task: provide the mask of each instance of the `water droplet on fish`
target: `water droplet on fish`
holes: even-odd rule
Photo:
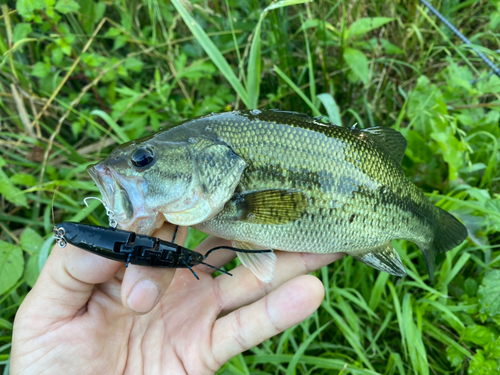
[[[189,143],[195,143],[198,141],[193,137],[192,137],[188,139]]]
[[[248,214],[247,217],[249,219],[254,219],[255,218],[255,214],[252,212]]]
[[[262,113],[261,111],[257,109],[254,109],[249,112],[254,115],[258,115]]]
[[[222,142],[223,140],[219,135],[217,138],[217,141]]]
[[[208,125],[205,129],[207,131],[211,131],[211,129]]]

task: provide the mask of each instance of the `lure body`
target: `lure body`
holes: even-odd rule
[[[114,228],[95,226],[69,222],[65,222],[54,227],[55,236],[60,246],[65,247],[64,241],[80,248],[109,259],[129,264],[144,266],[170,268],[189,268],[203,263],[204,255],[174,243],[152,237]]]
[[[198,280],[199,279],[192,267],[199,265],[204,265],[231,276],[233,274],[204,262],[207,257],[213,252],[220,249],[226,249],[241,253],[255,253],[274,258],[273,250],[248,250],[225,246],[215,247],[208,251],[205,255],[174,243],[175,235],[172,242],[153,237],[111,227],[102,227],[69,222],[65,222],[54,226],[54,237],[60,247],[64,247],[68,243],[97,255],[127,264],[160,268],[188,268]]]

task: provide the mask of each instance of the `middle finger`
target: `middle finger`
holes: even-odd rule
[[[232,270],[233,277],[216,277],[214,285],[218,290],[223,309],[222,314],[226,313],[253,302],[261,298],[287,281],[297,276],[314,271],[343,257],[344,253],[324,254],[301,253],[276,251],[277,261],[274,279],[271,283],[265,283],[260,280],[248,269],[242,265]]]

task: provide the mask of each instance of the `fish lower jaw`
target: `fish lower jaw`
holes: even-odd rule
[[[154,231],[162,226],[165,220],[163,215],[156,211],[155,213],[147,215],[136,215],[130,220],[126,222],[122,222],[118,221],[118,225],[119,229],[121,229],[138,233],[138,234],[151,235]]]

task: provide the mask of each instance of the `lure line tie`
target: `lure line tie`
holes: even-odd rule
[[[84,199],[84,203],[88,208],[89,206],[87,200],[91,199],[95,199],[101,202],[101,203],[104,207],[106,210],[106,214],[108,217],[109,222],[109,226],[112,228],[116,228],[118,224],[115,218],[114,217],[114,213],[106,204],[102,199],[95,197],[87,197]]]

